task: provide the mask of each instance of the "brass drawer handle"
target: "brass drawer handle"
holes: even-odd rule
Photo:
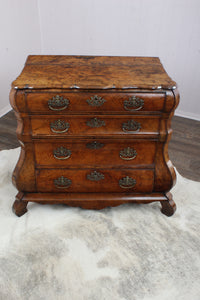
[[[99,149],[105,146],[104,145],[104,144],[97,141],[92,141],[94,142],[90,142],[86,144],[86,147],[89,149]]]
[[[120,179],[119,181],[119,185],[120,187],[125,189],[129,189],[134,187],[136,183],[136,180],[128,176],[125,177]]]
[[[54,179],[54,183],[55,187],[60,188],[68,188],[71,184],[72,183],[71,180],[63,176],[60,177],[56,179]]]
[[[119,155],[121,159],[126,160],[133,160],[137,155],[137,153],[135,149],[128,147],[126,148],[125,148],[119,152]]]
[[[86,125],[93,128],[98,128],[104,126],[105,126],[105,121],[95,117],[96,118],[93,118],[86,122]]]
[[[50,128],[52,132],[57,133],[62,133],[67,132],[70,126],[69,123],[63,120],[59,120],[61,119],[57,120],[53,122],[50,123]]]
[[[99,96],[95,95],[96,96],[91,96],[89,100],[88,98],[86,101],[90,106],[99,107],[103,105],[106,101],[106,100]]]
[[[87,174],[87,179],[91,181],[99,181],[103,179],[104,179],[104,174],[101,173],[96,171],[94,171],[89,174]]]
[[[69,100],[67,99],[65,99],[61,96],[57,95],[52,98],[53,99],[48,100],[48,105],[49,109],[53,110],[54,111],[61,111],[67,108],[69,104]]]
[[[66,148],[61,146],[61,147],[58,148],[54,150],[53,151],[54,158],[61,160],[63,160],[67,159],[71,156],[71,152],[70,150]]]
[[[144,104],[144,100],[140,98],[138,98],[134,96],[131,97],[127,100],[124,101],[124,109],[130,111],[137,111],[143,108]]]
[[[133,120],[128,120],[128,121],[122,124],[122,130],[125,132],[134,132],[134,133],[140,130],[141,129],[141,125],[140,123]]]

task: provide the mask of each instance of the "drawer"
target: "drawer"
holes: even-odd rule
[[[165,93],[154,93],[150,92],[144,93],[101,93],[81,92],[67,93],[51,92],[47,93],[41,92],[26,93],[27,104],[28,112],[47,113],[55,114],[59,113],[64,114],[92,112],[109,112],[132,113],[146,111],[162,111],[164,107],[165,97]]]
[[[153,188],[154,176],[154,170],[141,170],[123,169],[119,170],[97,169],[79,169],[75,170],[67,169],[50,169],[48,170],[42,169],[36,171],[36,177],[37,191],[40,192],[96,192],[144,192],[152,192]]]
[[[156,148],[156,141],[137,141],[98,139],[88,139],[83,141],[77,140],[70,140],[66,142],[66,140],[61,140],[58,142],[34,142],[35,150],[35,156],[37,168],[49,167],[50,168],[58,168],[75,167],[79,168],[83,167],[103,167],[128,168],[132,167],[137,168],[153,167]]]
[[[80,115],[80,116],[75,115],[63,116],[53,116],[44,115],[40,116],[31,116],[32,136],[61,136],[59,137],[67,136],[78,136],[111,135],[121,135],[132,136],[132,134],[139,136],[140,134],[157,136],[159,132],[159,124],[160,116],[153,116],[149,117],[145,116],[121,116],[123,115],[115,116],[106,115],[84,116]]]

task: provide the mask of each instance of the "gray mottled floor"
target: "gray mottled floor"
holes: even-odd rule
[[[169,218],[160,213],[158,202],[147,205],[125,205],[115,208],[98,211],[91,211],[63,206],[45,206],[37,204],[29,204],[29,212],[19,219],[11,212],[11,207],[16,191],[11,182],[11,174],[19,153],[18,149],[0,152],[0,296],[0,300],[36,300],[41,299],[56,300],[155,300],[199,300],[200,290],[200,208],[199,203],[200,183],[187,180],[178,174],[177,184],[173,190],[173,195],[178,207],[177,211],[173,217]]]

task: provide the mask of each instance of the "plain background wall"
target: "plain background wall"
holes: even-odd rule
[[[29,53],[41,53],[41,47],[40,32],[38,14],[37,0],[0,0],[1,7],[0,12],[0,116],[8,112],[11,108],[9,104],[9,93],[11,82],[20,74],[26,58]]]
[[[12,59],[4,63],[3,71],[7,72],[9,66],[9,74],[4,81],[4,105],[8,100],[6,88],[19,72],[22,68],[28,52],[38,54],[40,46],[39,39],[41,34],[41,54],[100,55],[155,56],[159,56],[167,71],[178,84],[181,95],[181,102],[177,111],[179,115],[200,119],[200,102],[198,98],[200,79],[200,0],[194,0],[112,0],[38,0],[38,12],[35,1],[18,0],[15,2],[26,3],[21,19],[14,15],[15,21],[9,18],[13,28],[17,27],[19,37],[25,31],[22,23],[26,25],[26,39],[22,39],[24,43],[20,47],[20,39],[11,37],[12,45],[17,41],[17,52],[13,51],[10,55]],[[9,33],[6,28],[6,43],[10,41]],[[0,100],[2,105],[2,93],[0,89]],[[11,2],[14,6],[15,1],[7,1]],[[19,16],[22,6],[18,11]],[[29,13],[27,17],[26,9]]]

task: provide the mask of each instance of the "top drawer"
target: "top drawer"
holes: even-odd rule
[[[47,93],[43,92],[33,92],[26,94],[27,106],[29,112],[44,113],[53,114],[58,113],[67,114],[76,113],[84,112],[82,113],[91,112],[107,112],[112,113],[116,112],[125,113],[133,113],[141,111],[153,111],[157,112],[162,111],[164,107],[165,97],[165,93],[137,93],[113,93],[109,92],[105,93],[77,92],[60,92],[62,93],[51,92]]]

